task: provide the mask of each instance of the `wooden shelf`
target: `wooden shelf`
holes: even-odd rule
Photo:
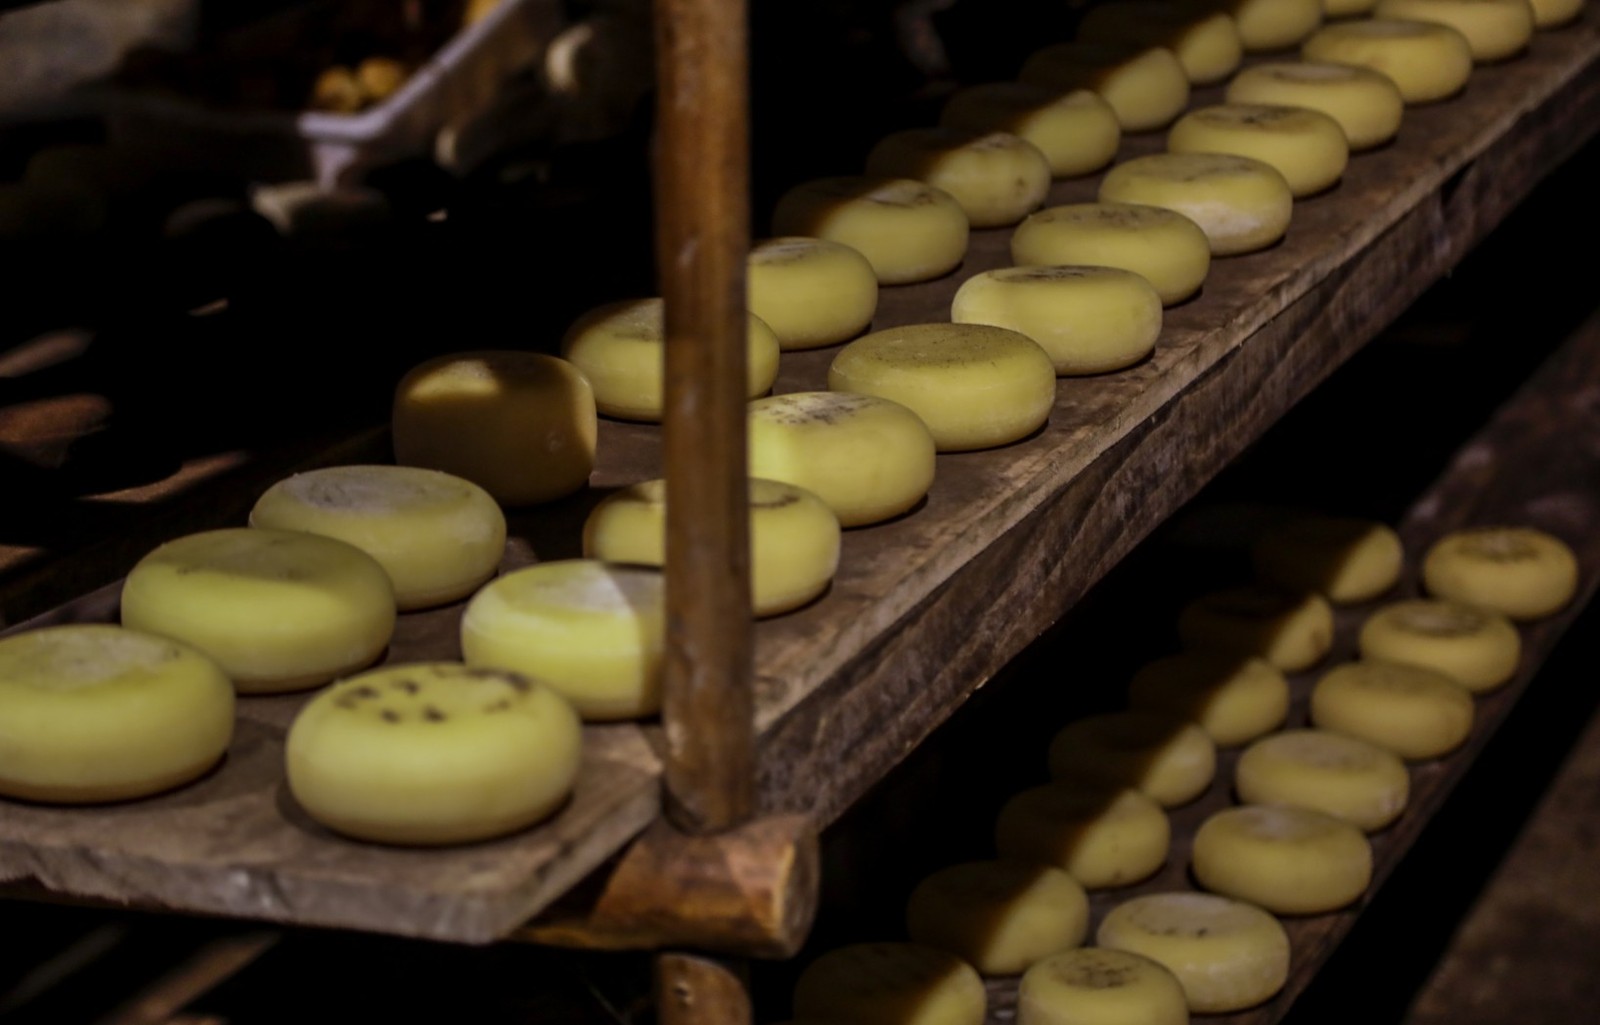
[[[846,534],[839,578],[819,603],[756,627],[758,799],[764,812],[799,811],[824,824],[834,819],[1137,543],[1486,234],[1541,178],[1600,128],[1600,20],[1591,12],[1577,25],[1539,36],[1523,58],[1477,71],[1463,96],[1410,111],[1398,142],[1354,160],[1341,186],[1298,204],[1288,238],[1268,252],[1216,262],[1201,297],[1171,311],[1153,358],[1119,375],[1062,381],[1051,423],[1025,442],[996,451],[940,456],[935,487],[922,507],[895,522]],[[473,942],[504,937],[616,852],[659,815],[660,737],[656,726],[588,727],[584,770],[573,802],[550,823],[502,841],[443,851],[395,850],[340,840],[307,821],[286,796],[280,774],[283,734],[303,698],[245,698],[235,745],[222,768],[197,784],[153,800],[92,810],[6,804],[0,819],[0,880],[77,897],[162,908]],[[505,567],[576,555],[582,517],[608,489],[660,473],[659,431],[649,426],[602,423],[600,467],[586,495],[514,519]],[[976,232],[963,270],[938,282],[884,291],[876,326],[945,319],[955,287],[973,272],[1007,264],[1008,230]],[[457,657],[457,607],[402,617],[389,660]],[[785,355],[778,392],[822,387],[832,351]],[[114,617],[115,584],[26,624]],[[340,460],[384,458],[381,435],[342,449]],[[1090,198],[1095,181],[1057,184],[1052,204]],[[1122,157],[1160,149],[1160,136],[1129,139]]]

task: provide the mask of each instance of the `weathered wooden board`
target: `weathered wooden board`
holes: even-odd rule
[[[1462,97],[1409,113],[1399,142],[1356,159],[1338,189],[1298,204],[1288,239],[1265,253],[1217,262],[1201,297],[1173,310],[1154,358],[1117,375],[1062,382],[1052,423],[1029,440],[992,452],[940,456],[936,486],[922,507],[894,523],[848,532],[839,579],[817,604],[756,628],[759,799],[766,811],[803,811],[830,822],[1163,519],[1479,240],[1536,182],[1600,128],[1600,33],[1593,15],[1577,26],[1540,36],[1527,57],[1478,71]],[[504,935],[621,847],[659,813],[659,729],[623,725],[590,729],[586,770],[574,802],[550,824],[501,841],[450,851],[402,851],[341,841],[304,819],[282,792],[282,734],[302,698],[244,700],[239,738],[224,767],[195,786],[140,804],[79,810],[0,804],[0,878],[86,897],[212,913],[473,941]],[[658,430],[607,422],[601,430],[601,466],[588,493],[514,520],[505,566],[578,554],[581,518],[607,489],[661,472]],[[961,277],[1005,263],[1009,232],[977,232],[964,270],[937,283],[885,291],[877,325],[943,319]],[[403,618],[390,659],[456,657],[456,608]],[[786,356],[779,391],[820,387],[831,351]],[[107,618],[114,613],[115,586],[45,616],[48,621]],[[1058,185],[1056,203],[1089,196],[1092,181]],[[1125,156],[1159,147],[1160,139],[1130,139]],[[358,457],[371,459],[383,446],[376,435]]]

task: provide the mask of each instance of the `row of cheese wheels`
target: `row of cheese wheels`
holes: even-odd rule
[[[855,944],[824,953],[800,975],[793,998],[797,1024],[974,1025],[985,1020],[984,976],[1020,976],[1016,1019],[1023,1025],[1115,1025],[1186,1022],[1190,1013],[1229,1013],[1270,999],[1288,979],[1291,943],[1275,916],[1332,912],[1361,897],[1370,882],[1373,855],[1365,834],[1386,828],[1403,812],[1410,793],[1407,763],[1442,757],[1464,741],[1474,721],[1472,696],[1509,681],[1519,664],[1520,638],[1512,622],[1550,615],[1571,601],[1577,581],[1576,559],[1560,539],[1528,528],[1475,528],[1448,535],[1428,550],[1421,571],[1432,598],[1388,603],[1370,614],[1360,633],[1361,660],[1327,671],[1311,693],[1311,728],[1282,730],[1291,697],[1284,672],[1305,669],[1326,655],[1332,639],[1330,605],[1372,602],[1394,588],[1404,560],[1398,536],[1383,524],[1314,517],[1263,536],[1253,554],[1261,585],[1205,597],[1185,608],[1178,629],[1187,651],[1146,665],[1129,684],[1130,711],[1076,720],[1058,733],[1048,759],[1053,782],[1018,793],[1000,809],[993,834],[998,860],[958,864],[931,874],[912,891],[904,917],[910,941]],[[1194,836],[1190,868],[1205,893],[1173,891],[1133,897],[1109,910],[1086,949],[1091,916],[1086,891],[1126,886],[1154,875],[1168,860],[1171,830],[1164,809],[1188,803],[1212,785],[1217,748],[1244,746],[1232,786],[1242,804],[1209,816]],[[1288,647],[1269,639],[1285,632],[1298,636]]]

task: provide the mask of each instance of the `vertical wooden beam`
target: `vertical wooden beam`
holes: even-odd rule
[[[659,90],[656,165],[657,253],[666,313],[664,459],[669,491],[666,548],[668,629],[663,716],[667,746],[667,809],[673,823],[689,832],[709,832],[732,827],[752,815],[754,804],[752,658],[745,436],[746,322],[745,268],[749,244],[747,31],[744,0],[654,0]]]
[[[751,1025],[753,1013],[745,980],[741,972],[727,962],[715,958],[672,952],[657,954],[655,965],[655,999],[659,1025]]]

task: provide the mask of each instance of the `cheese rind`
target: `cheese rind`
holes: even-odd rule
[[[1578,564],[1572,549],[1554,535],[1529,527],[1476,527],[1456,531],[1441,538],[1428,549],[1423,561],[1423,580],[1429,593],[1500,612],[1515,620],[1532,620],[1551,615],[1571,602],[1578,588]]]
[[[1225,1013],[1254,1007],[1280,991],[1287,980],[1291,950],[1285,931],[1275,918],[1255,905],[1221,896],[1189,892],[1166,892],[1135,897],[1112,908],[1098,928],[1096,940],[1100,946],[1128,951],[1150,958],[1170,970],[1182,985],[1190,1011],[1197,1013]]]
[[[896,942],[877,942],[846,945],[821,954],[802,971],[795,985],[793,1000],[795,1019],[851,1025],[982,1025],[988,1002],[982,979],[972,966],[946,951],[920,944]]]
[[[1243,57],[1243,45],[1238,28],[1232,16],[1220,11],[1203,11],[1157,0],[1123,0],[1088,8],[1079,24],[1077,37],[1086,42],[1105,42],[1162,46],[1173,52],[1191,83],[1198,85],[1214,84],[1224,80],[1238,69]]]
[[[952,94],[941,111],[941,125],[979,131],[1000,131],[1016,134],[1034,145],[1045,157],[1054,178],[1067,178],[1090,174],[1113,160],[1121,140],[1121,127],[1113,108],[1095,92],[1083,88],[1064,93],[1019,82],[994,82],[967,87]]]
[[[1583,10],[1583,0],[1529,0],[1533,11],[1535,28],[1539,30],[1554,28],[1567,24],[1576,19]]]
[[[1178,120],[1168,135],[1168,151],[1175,153],[1224,153],[1250,157],[1271,165],[1283,176],[1295,198],[1309,196],[1333,186],[1342,175],[1350,157],[1348,144],[1340,124],[1325,113],[1304,107],[1230,103],[1194,109]]]
[[[943,127],[905,129],[883,137],[869,152],[864,170],[871,176],[908,178],[926,182],[948,193],[960,204],[972,227],[981,228],[1015,224],[1043,203],[1052,179],[1049,161],[1035,145],[1012,133]]]
[[[1458,30],[1467,41],[1475,63],[1487,63],[1506,59],[1524,50],[1531,40],[1534,29],[1535,13],[1529,0],[1380,0],[1373,11],[1377,18],[1418,21],[1444,25]]]
[[[1351,151],[1361,151],[1383,144],[1395,136],[1401,126],[1405,101],[1395,83],[1386,75],[1367,67],[1312,61],[1259,63],[1241,71],[1229,84],[1224,97],[1228,103],[1271,104],[1302,107],[1320,111],[1340,123]]]
[[[1278,728],[1287,716],[1290,699],[1289,684],[1281,671],[1262,659],[1209,651],[1188,651],[1157,660],[1139,669],[1129,684],[1129,700],[1132,708],[1192,721],[1201,726],[1219,747],[1237,746]]]
[[[1323,16],[1322,0],[1191,0],[1186,6],[1201,11],[1221,10],[1233,18],[1246,53],[1270,52],[1285,49],[1301,42],[1321,25]]]
[[[1246,748],[1237,762],[1235,782],[1239,800],[1252,804],[1277,804],[1309,808],[1340,819],[1368,832],[1384,828],[1403,812],[1409,796],[1409,774],[1403,762],[1395,754],[1359,738],[1317,729],[1287,730],[1262,738]]]
[[[1318,727],[1365,739],[1411,762],[1438,758],[1460,746],[1470,734],[1474,719],[1474,705],[1470,692],[1443,673],[1417,666],[1371,661],[1346,663],[1329,671],[1316,683],[1311,696],[1311,722]]]
[[[831,240],[854,248],[869,261],[880,284],[902,284],[934,279],[953,271],[963,260],[968,243],[969,221],[960,203],[944,191],[926,183],[904,178],[844,176],[819,179],[795,186],[780,198],[773,216],[773,233],[782,236],[809,236]]]
[[[1198,882],[1208,890],[1248,901],[1277,914],[1317,914],[1342,908],[1360,897],[1372,879],[1372,846],[1360,829],[1346,821],[1308,808],[1283,805],[1248,805],[1224,809],[1207,818],[1195,834],[1191,867]]]
[[[1018,77],[1025,83],[1062,92],[1086,88],[1099,94],[1112,107],[1124,132],[1156,130],[1170,123],[1189,102],[1189,80],[1176,56],[1165,47],[1116,43],[1075,42],[1054,44],[1033,53],[1025,62]]]
[[[1405,556],[1398,533],[1384,523],[1359,518],[1314,516],[1293,520],[1263,535],[1252,548],[1252,560],[1258,574],[1267,581],[1286,588],[1320,593],[1336,605],[1366,602],[1393,588],[1399,580]]]
[[[1261,658],[1286,672],[1297,672],[1318,662],[1331,650],[1334,622],[1331,606],[1318,594],[1247,585],[1212,593],[1190,602],[1179,615],[1178,632],[1185,646]]]
[[[1130,787],[1140,790],[1164,807],[1176,807],[1196,798],[1209,786],[1216,769],[1216,748],[1207,734],[1193,723],[1140,711],[1091,715],[1068,724],[1057,733],[1048,749],[1049,772],[1057,780],[1115,788]]]
[[[1018,861],[1000,860],[962,863],[939,870],[923,879],[909,897],[906,912],[907,932],[912,941],[952,952],[986,976],[1018,975],[1043,958],[1081,945],[1088,931],[1089,905],[1083,887],[1062,869]]]
[[[1190,1019],[1183,989],[1174,974],[1153,960],[1125,951],[1091,947],[1063,952],[1044,959],[1028,969],[1020,980],[1017,998],[1017,1025],[1188,1025]]]
[[[1166,307],[1184,301],[1198,291],[1210,268],[1211,251],[1207,236],[1194,221],[1180,213],[1158,206],[1118,203],[1086,203],[1047,208],[1027,217],[1011,236],[1011,260],[1018,266],[1068,265],[1117,267],[1137,273],[1151,284]]]
[[[1054,783],[1022,791],[1007,801],[998,815],[995,828],[996,851],[1004,858],[1058,866],[1088,889],[1103,889],[1133,884],[1151,876],[1166,862],[1171,836],[1169,818],[1157,802],[1137,789],[1116,789],[1090,785]]]
[[[952,322],[985,324],[1017,331],[1036,341],[1050,357],[1059,376],[1097,374],[1124,368],[1147,357],[1155,346],[1162,326],[1162,301],[1152,285],[1136,273],[1116,268],[1083,266],[1028,266],[988,270],[965,280],[952,301]]]
[[[1259,250],[1278,241],[1289,228],[1294,196],[1282,173],[1262,161],[1231,154],[1193,153],[1164,153],[1135,158],[1113,167],[1102,180],[1098,197],[1101,202],[1139,203],[1168,208],[1189,217],[1203,230],[1214,256],[1235,255]]]
[[[1509,619],[1496,611],[1445,599],[1422,599],[1391,603],[1373,613],[1362,626],[1358,642],[1362,658],[1416,665],[1442,672],[1475,694],[1490,691],[1507,682],[1516,673],[1521,653],[1520,635]]]
[[[857,251],[846,245],[818,238],[784,237],[760,241],[752,248],[747,267],[748,303],[750,311],[773,331],[783,352],[835,345],[860,333],[872,320],[878,300],[878,283],[870,263]]]
[[[1465,86],[1473,68],[1471,45],[1459,31],[1444,25],[1419,21],[1378,18],[1327,25],[1307,39],[1300,52],[1306,60],[1366,67],[1390,77],[1407,104],[1429,103],[1451,97]]]

